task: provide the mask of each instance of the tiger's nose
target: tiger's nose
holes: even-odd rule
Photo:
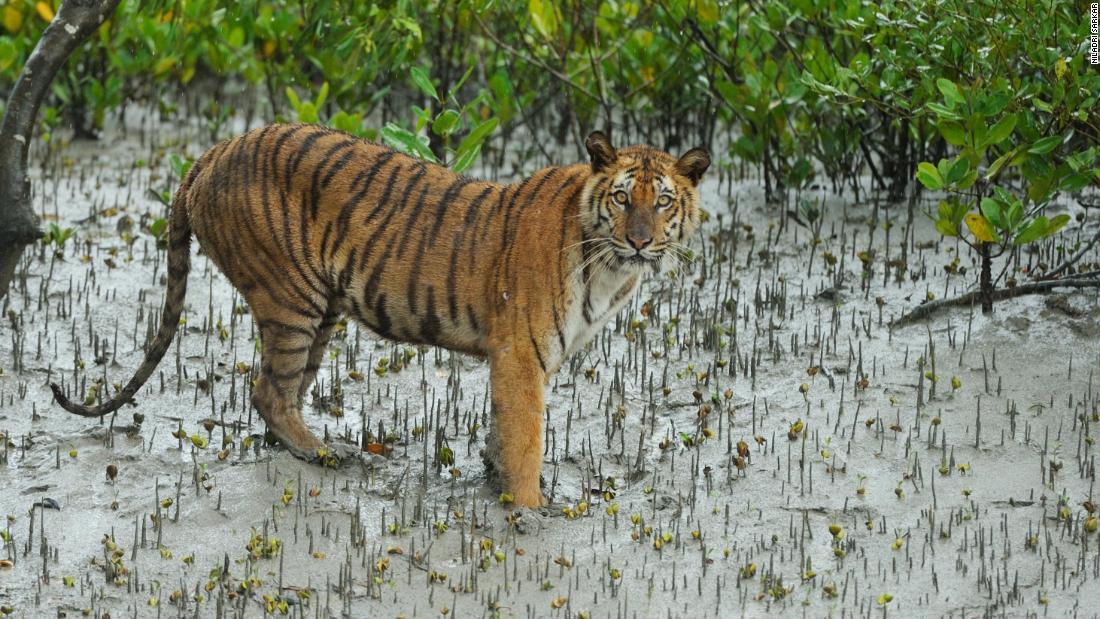
[[[648,236],[644,238],[639,238],[632,236],[628,236],[627,239],[630,244],[638,251],[640,251],[652,243],[652,236]]]

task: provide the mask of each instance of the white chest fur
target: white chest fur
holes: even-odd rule
[[[575,285],[576,294],[568,312],[564,331],[567,347],[559,363],[583,347],[630,299],[636,291],[641,277],[637,272],[612,270],[594,275],[587,286],[579,278]]]

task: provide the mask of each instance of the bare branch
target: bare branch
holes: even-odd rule
[[[1034,294],[1046,293],[1058,288],[1095,288],[1100,287],[1100,278],[1077,278],[1035,282],[1016,286],[1011,288],[1003,288],[993,291],[993,300],[1001,300]],[[980,301],[981,290],[976,290],[954,298],[932,301],[922,305],[890,323],[890,329],[908,325],[927,317],[937,311],[945,308],[971,305]]]
[[[78,47],[114,12],[120,0],[63,0],[53,20],[46,28],[23,68],[13,87],[0,126],[0,246],[3,254],[0,259],[0,297],[5,295],[16,264],[24,246],[39,238],[38,220],[30,204],[30,188],[27,173],[27,160],[39,108],[49,91],[50,83],[73,51]]]

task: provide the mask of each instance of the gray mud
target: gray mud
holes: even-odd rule
[[[1093,382],[1100,354],[1097,296],[1088,291],[1002,301],[991,318],[960,308],[891,332],[888,322],[925,299],[966,292],[978,269],[970,253],[959,256],[965,275],[944,272],[957,253],[919,213],[909,227],[905,205],[879,205],[828,194],[821,243],[812,248],[810,231],[763,202],[759,182],[706,180],[701,190],[711,217],[695,240],[696,260],[676,274],[652,277],[636,300],[553,379],[549,388],[545,477],[553,508],[514,513],[501,503],[480,459],[488,420],[486,364],[474,358],[389,343],[350,323],[334,341],[305,416],[314,429],[357,454],[335,470],[300,462],[263,440],[263,425],[247,405],[251,368],[257,365],[256,333],[243,302],[202,254],[194,254],[184,328],[136,404],[101,422],[74,417],[53,404],[47,382],[61,381],[83,399],[97,378],[123,384],[138,365],[164,296],[165,254],[144,226],[166,212],[147,192],[176,186],[165,153],[202,152],[196,128],[139,130],[137,123],[100,141],[63,147],[36,171],[37,210],[76,235],[59,251],[39,245],[26,257],[0,326],[0,514],[8,516],[0,570],[0,607],[16,616],[263,616],[631,617],[668,616],[969,616],[1094,615],[1099,604],[1100,544],[1086,508],[1095,478],[1092,426],[1099,420]],[[1058,262],[1049,246],[1020,265]]]

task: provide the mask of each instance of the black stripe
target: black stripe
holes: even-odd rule
[[[287,323],[276,320],[264,319],[257,324],[262,329],[277,329],[285,332],[300,333],[312,338],[316,335],[313,329]]]
[[[589,242],[581,244],[581,263],[583,265],[581,276],[581,281],[585,288],[585,292],[584,299],[582,303],[582,315],[587,324],[591,324],[590,310],[591,310],[588,293],[588,277],[590,246]]]
[[[439,344],[439,337],[441,330],[441,323],[436,311],[434,295],[434,287],[429,285],[427,289],[426,313],[421,322],[421,335],[425,341],[431,344]]]
[[[480,326],[473,306],[467,303],[466,310],[467,308],[468,319],[472,327],[475,332],[480,332]]]
[[[313,280],[309,277],[294,250],[294,242],[291,237],[292,233],[289,193],[296,169],[306,151],[318,138],[329,134],[317,127],[313,127],[314,131],[303,140],[295,154],[291,158],[293,162],[285,169],[286,183],[286,188],[278,190],[283,235],[282,252],[301,279],[319,298],[327,298],[327,292],[318,286],[316,280],[324,281],[323,277],[314,269],[312,264],[306,264],[313,273]],[[301,222],[301,232],[299,241],[303,256],[308,263],[308,247],[307,236],[308,232],[305,222],[306,215],[303,204],[298,204]],[[265,184],[265,208],[270,212],[269,202],[266,190],[268,184]]]
[[[394,168],[390,175],[379,201],[364,219],[364,225],[369,224],[382,209],[390,206],[390,209],[378,227],[379,230],[386,230],[386,226],[395,214],[403,210],[414,188],[427,173],[427,167],[421,163],[417,162],[416,169],[410,176],[401,195],[401,201],[397,209],[388,204],[394,188],[398,171],[402,169],[398,166]]]
[[[562,168],[550,168],[548,172],[542,177],[523,203],[517,209],[518,213],[515,222],[515,229],[510,232],[507,231],[507,220],[505,224],[505,229],[503,233],[503,245],[498,255],[503,255],[505,284],[512,272],[512,267],[515,263],[513,256],[516,241],[519,237],[518,227],[521,213],[536,201],[541,193],[547,181],[558,173]],[[570,175],[554,190],[553,195],[557,195],[570,184],[576,181],[576,175]]]
[[[315,255],[311,248],[310,242],[312,229],[309,218],[307,218],[307,211],[304,204],[299,204],[300,220],[300,229],[299,227],[302,258],[306,265],[318,281],[324,282],[331,286],[332,282],[326,275],[319,270],[314,261]]]
[[[279,125],[269,125],[262,130],[256,137],[255,142],[255,147],[252,154],[250,174],[249,179],[254,180],[258,175],[260,171],[259,163],[261,160],[261,156],[264,144],[270,132],[276,129]]]
[[[398,339],[393,336],[392,327],[392,323],[385,309],[386,301],[386,296],[384,293],[379,295],[378,300],[374,307],[376,321],[376,325],[372,328],[380,335],[389,339]]]
[[[561,326],[559,314],[557,308],[557,303],[552,301],[551,305],[554,327],[559,340],[563,357],[567,348],[563,331]]]
[[[355,153],[354,149],[349,151],[343,155],[334,163],[325,176],[322,181],[322,188],[326,189],[332,181],[336,174],[338,174],[348,164]]]
[[[266,260],[248,260],[234,261],[233,266],[243,272],[257,285],[265,290],[271,300],[279,302],[285,308],[310,317],[320,317],[322,308],[292,282],[284,278],[278,278],[269,270],[260,270],[266,265],[274,265],[280,263],[267,249],[266,240],[261,240],[256,233],[254,222],[242,220],[252,213],[248,188],[252,185],[251,167],[236,162],[245,158],[244,146],[252,144],[242,137],[237,140],[229,162],[216,168],[216,172],[224,176],[214,180],[223,180],[227,185],[234,180],[242,180],[243,190],[231,191],[226,187],[209,187],[218,193],[209,199],[228,203],[223,216],[232,218],[232,225],[215,227],[209,232],[217,237],[217,242],[210,244],[217,248],[229,248],[238,246],[239,241],[231,236],[236,231],[243,229],[252,239],[250,246],[258,248],[266,256]],[[295,300],[303,301],[314,308],[313,312],[293,304]],[[233,207],[236,199],[243,201],[242,208]],[[234,174],[239,170],[244,170],[244,180]],[[277,281],[284,292],[277,291],[274,285]],[[267,183],[260,181],[265,188]]]
[[[306,154],[318,140],[328,135],[328,132],[322,131],[317,127],[311,127],[312,131],[308,136],[299,143],[296,151],[291,155],[286,168],[285,179],[285,186],[284,191],[289,192],[299,165]]]
[[[431,231],[429,243],[433,245],[435,244],[439,231],[446,217],[447,208],[452,200],[458,198],[461,194],[462,188],[474,181],[462,176],[460,176],[449,185],[436,205],[436,209],[434,221]]]
[[[341,294],[349,287],[350,287],[354,263],[355,263],[356,254],[359,250],[359,247],[353,247],[347,259],[338,279],[338,289]]]
[[[389,256],[399,236],[387,227],[388,222],[399,212],[403,210],[412,193],[411,189],[420,179],[426,171],[425,167],[421,166],[408,182],[400,203],[398,207],[390,209],[377,228],[383,234],[389,234],[389,239],[382,255],[374,264],[372,272],[363,288],[363,301],[369,306],[373,290],[377,287],[377,283],[382,272],[388,263]],[[360,258],[358,269],[363,270],[367,265],[373,255],[375,247],[381,244],[380,240],[385,237],[379,237]],[[429,187],[425,184],[421,191],[419,199],[422,200]],[[387,194],[393,186],[393,173],[386,188]]]
[[[315,165],[311,181],[311,185],[309,209],[311,219],[315,220],[317,216],[321,194],[321,189],[320,180],[322,172],[336,154],[343,150],[347,150],[357,143],[353,140],[345,140],[329,147],[322,156],[322,160],[319,164]],[[345,165],[346,159],[350,157],[353,152],[349,150],[344,155]]]
[[[451,322],[456,322],[458,317],[456,287],[458,278],[457,271],[457,262],[460,249],[464,246],[466,234],[472,228],[474,219],[479,213],[482,202],[493,190],[495,186],[489,185],[484,189],[466,206],[466,212],[462,227],[455,235],[455,240],[452,248],[449,265],[449,276],[447,284],[447,296]],[[470,251],[471,257],[476,252]]]
[[[370,300],[373,296],[372,293],[376,287],[381,274],[388,261],[388,254],[392,249],[397,239],[397,235],[391,235],[382,257],[375,263],[371,273],[363,288],[363,293],[362,297],[365,304],[370,305]],[[364,256],[368,255],[365,251]]]
[[[270,347],[270,352],[274,354],[287,355],[301,354],[309,351],[311,346],[307,344],[303,346],[286,348],[285,347],[273,346]]]
[[[332,263],[327,258],[328,254],[324,250],[327,246],[333,228],[334,222],[330,220],[325,226],[322,236],[320,247],[321,249],[319,256],[322,262],[322,268],[327,274],[332,275],[328,265]]]
[[[373,255],[374,249],[387,234],[391,238],[387,246],[392,248],[397,236],[387,225],[399,212],[403,211],[411,195],[414,187],[426,173],[426,167],[421,164],[406,184],[399,203],[395,208],[392,204],[380,223],[375,227],[376,233],[374,241],[359,259],[358,269],[361,270],[365,268]],[[395,183],[395,179],[400,167],[395,167],[391,173],[379,202],[366,217],[364,225],[368,224],[373,217],[387,204]],[[421,194],[428,189],[426,185]],[[388,255],[388,248],[384,255]]]
[[[369,191],[378,172],[396,155],[396,151],[386,151],[377,157],[373,165],[367,170],[359,173],[349,189],[353,191],[358,182],[363,181],[363,187],[345,202],[337,219],[336,233],[337,235],[333,241],[332,252],[334,253],[340,249],[349,230],[351,217],[361,201]]]
[[[412,212],[407,216],[401,243],[398,248],[397,257],[401,257],[404,253],[410,238],[412,229],[417,223],[421,212],[426,204],[426,193],[422,192],[413,208]],[[417,256],[422,255],[418,249]],[[423,243],[419,244],[422,248]]]
[[[306,125],[297,125],[287,129],[278,139],[274,148],[269,152],[266,164],[263,168],[266,172],[260,183],[262,206],[269,233],[273,236],[277,230],[271,208],[270,187],[276,177],[276,167],[280,160],[281,148]],[[281,264],[282,260],[277,259],[267,248],[267,243],[273,239],[261,241],[253,225],[239,225],[237,231],[242,230],[254,240],[250,246],[260,250],[265,256],[267,264],[274,265]],[[293,290],[295,294],[315,308],[315,318],[324,314],[323,308],[308,294],[301,289],[292,278],[281,277],[276,279]],[[310,282],[301,271],[288,250],[285,254],[292,262],[305,281],[318,297],[325,297],[324,293]],[[249,192],[243,192],[245,202],[245,210],[251,212]],[[281,244],[288,249],[291,245],[288,231]],[[273,296],[273,301],[281,298],[278,296]]]
[[[536,357],[543,372],[545,374],[547,370],[545,363],[538,344],[535,339],[533,332],[531,332],[530,318],[528,315],[528,325],[531,343],[535,351]]]
[[[445,209],[453,199],[458,198],[462,193],[462,188],[471,183],[471,179],[460,176],[452,181],[436,204],[436,213],[432,225],[430,239],[428,235],[421,232],[420,241],[417,245],[417,259],[409,270],[408,289],[409,306],[415,314],[416,311],[416,287],[420,274],[420,257],[425,249],[426,239],[428,244],[434,245],[445,216]],[[398,259],[405,250],[405,242],[408,238],[410,225],[417,218],[414,212],[406,223],[405,228],[406,239],[402,241],[397,251]],[[450,296],[450,288],[447,295]]]
[[[488,225],[494,214],[502,211],[505,198],[509,188],[500,188],[496,208],[492,213],[486,210],[480,209],[474,228],[475,232],[473,239],[482,239],[486,238],[486,234],[482,231],[484,226]],[[468,251],[468,272],[472,272],[475,266],[475,262],[478,252],[472,251]]]
[[[535,174],[529,180],[540,177],[533,188],[527,193],[523,202],[518,208],[512,208],[519,195],[527,185],[527,181],[524,182],[513,196],[506,211],[501,230],[502,239],[500,252],[498,251],[495,263],[498,267],[494,269],[498,277],[498,283],[502,280],[506,287],[510,281],[511,268],[510,251],[516,239],[517,234],[509,224],[513,214],[517,215],[515,222],[520,221],[518,215],[530,205],[548,180],[558,172],[560,168],[552,167]]]
[[[303,371],[302,369],[294,370],[286,372],[276,372],[272,367],[266,367],[261,370],[269,377],[280,383],[298,378],[302,375]]]

